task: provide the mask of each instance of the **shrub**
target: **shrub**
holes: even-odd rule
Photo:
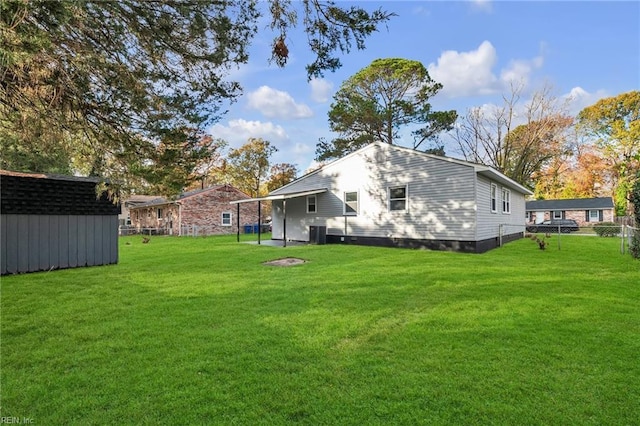
[[[599,236],[604,237],[611,237],[619,235],[621,230],[621,226],[616,224],[612,222],[603,222],[594,226],[594,230]]]

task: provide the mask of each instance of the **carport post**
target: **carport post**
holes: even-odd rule
[[[283,245],[285,248],[287,244],[286,233],[286,199],[287,198],[283,199]]]
[[[261,232],[262,228],[261,219],[261,202],[262,201],[258,200],[258,242],[259,246],[261,243]]]
[[[241,204],[237,203],[237,242],[241,241],[240,240],[240,205]]]

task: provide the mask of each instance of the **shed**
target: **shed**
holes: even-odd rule
[[[98,193],[98,184],[105,183],[104,179],[46,174],[24,173],[0,170],[0,190],[1,242],[0,253],[1,275],[98,265],[114,264],[118,262],[118,216],[121,207],[110,200],[106,192]]]

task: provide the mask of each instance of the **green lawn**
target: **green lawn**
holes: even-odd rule
[[[640,420],[640,262],[619,253],[619,239],[562,236],[561,251],[554,240],[544,252],[531,240],[520,240],[482,255],[335,245],[278,248],[235,243],[235,237],[184,238],[156,237],[144,245],[139,237],[122,238],[118,265],[3,277],[1,291],[1,416],[33,419],[33,424],[260,424],[359,425],[382,424],[633,425]],[[309,262],[288,268],[262,266],[261,262],[287,256],[301,257]]]

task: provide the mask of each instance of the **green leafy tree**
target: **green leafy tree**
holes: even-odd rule
[[[629,195],[629,200],[633,208],[634,215],[635,219],[634,225],[635,229],[631,240],[630,249],[631,253],[634,258],[639,259],[640,257],[640,172],[638,172],[635,177],[635,181]]]
[[[0,137],[16,153],[5,160],[5,167],[25,169],[33,167],[63,169],[58,160],[40,155],[64,148],[72,150],[66,158],[86,156],[96,173],[122,179],[128,173],[139,173],[143,179],[156,179],[158,172],[139,163],[156,157],[160,141],[167,143],[167,135],[189,128],[201,131],[220,118],[228,104],[241,94],[241,85],[226,78],[231,69],[248,61],[248,47],[256,34],[263,4],[253,0],[203,1],[179,1],[167,0],[73,1],[3,0],[0,4]],[[353,46],[364,49],[364,40],[393,14],[379,10],[370,13],[359,7],[341,8],[330,1],[304,0],[299,6],[286,0],[271,0],[266,3],[271,20],[270,31],[277,33],[272,49],[276,64],[283,67],[288,60],[288,32],[301,21],[309,38],[309,47],[316,57],[307,68],[309,78],[340,67],[339,54],[349,52]],[[50,136],[35,144],[33,124],[48,131]]]
[[[232,179],[233,185],[244,192],[253,197],[264,195],[261,190],[270,168],[270,157],[278,150],[268,142],[260,138],[250,138],[247,143],[237,149],[232,149],[228,155],[228,160],[227,169]]]
[[[640,91],[632,91],[613,97],[605,98],[582,110],[578,116],[578,123],[581,129],[585,131],[587,135],[593,137],[605,160],[612,169],[615,186],[615,194],[616,214],[625,216],[627,209],[627,198],[633,184],[633,180],[640,167]]]
[[[332,141],[320,140],[316,148],[317,159],[321,161],[342,156],[374,141],[381,141],[392,144],[398,139],[400,128],[414,126],[415,150],[425,141],[435,138],[440,132],[450,130],[457,117],[456,111],[432,111],[429,101],[443,86],[431,79],[425,67],[418,61],[395,58],[375,60],[344,82],[334,97],[329,113],[329,123],[332,131],[337,132],[340,136]]]

